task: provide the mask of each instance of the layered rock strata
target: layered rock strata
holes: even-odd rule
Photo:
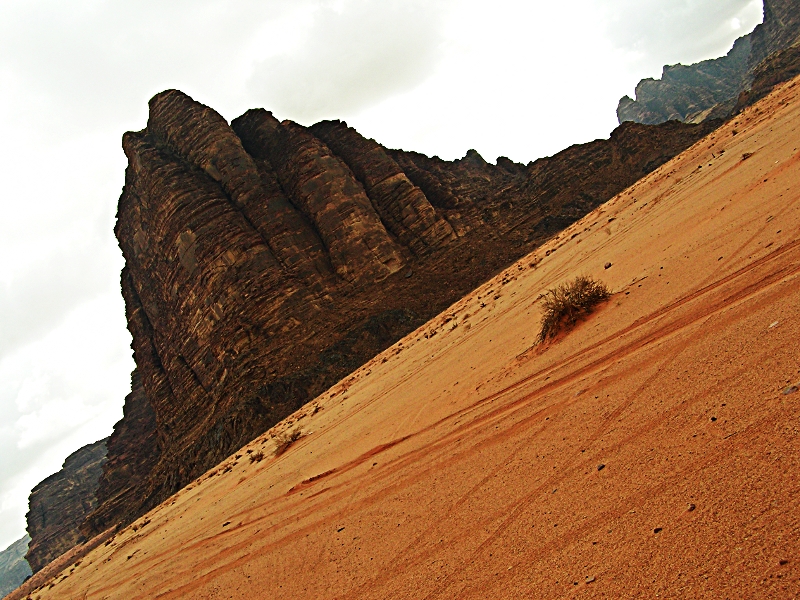
[[[747,85],[748,63],[752,48],[751,38],[747,36],[737,40],[727,56],[687,66],[680,64],[663,66],[661,79],[644,78],[636,85],[635,100],[626,95],[620,100],[617,110],[617,116],[620,123],[627,121],[649,124],[656,124],[670,120],[691,121],[703,116],[706,111],[722,103],[734,101],[740,91]]]
[[[733,111],[737,113],[769,94],[776,86],[793,79],[800,74],[800,43],[771,55],[760,64],[754,72],[752,83],[748,89],[740,93]]]
[[[79,528],[88,514],[96,507],[98,483],[106,457],[106,439],[83,447],[69,456],[65,461],[61,470],[47,478],[33,488],[29,501],[29,510],[26,516],[28,534],[31,539],[25,557],[34,573],[67,550],[87,540]]]
[[[342,159],[352,171],[373,203],[377,213],[389,230],[404,245],[419,256],[445,245],[456,237],[450,223],[438,213],[421,189],[413,184],[394,159],[377,142],[365,138],[341,121],[323,121],[313,126],[310,131]]]
[[[217,112],[172,89],[153,98],[146,130],[124,134],[123,146],[129,162],[115,230],[127,264],[121,281],[137,368],[122,420],[109,441],[109,454],[98,492],[100,504],[83,525],[87,537],[117,523],[130,522],[497,272],[711,131],[714,124],[699,126],[671,123],[656,127],[625,123],[608,139],[577,146],[525,166],[503,158],[490,165],[474,150],[455,162],[383,147],[339,121],[326,121],[307,128],[260,109],[248,111],[229,126]]]
[[[764,0],[764,20],[751,33],[738,39],[726,56],[687,66],[681,65],[664,66],[661,79],[655,80],[650,78],[640,81],[636,88],[635,101],[626,95],[620,100],[617,111],[619,122],[631,121],[648,124],[656,124],[671,120],[698,122],[711,118],[722,118],[728,115],[735,109],[739,95],[750,88],[759,65],[770,56],[791,46],[800,40],[800,3],[796,0]]]

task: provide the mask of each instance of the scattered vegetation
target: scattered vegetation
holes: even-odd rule
[[[302,436],[302,432],[299,427],[290,431],[286,431],[280,434],[276,438],[276,447],[274,453],[276,457],[281,455],[286,452],[291,445]]]
[[[609,298],[611,294],[609,289],[604,283],[596,281],[587,276],[579,276],[570,282],[549,290],[543,295],[543,313],[540,332],[538,338],[538,344],[553,338],[559,333],[574,326],[578,319],[590,313],[595,306]]]
[[[250,450],[248,450],[249,458],[251,463],[259,462],[263,460],[264,456],[263,452],[259,451],[254,453]]]

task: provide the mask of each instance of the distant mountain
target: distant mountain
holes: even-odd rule
[[[636,87],[635,101],[626,95],[620,100],[617,111],[619,122],[631,121],[645,124],[656,124],[671,120],[697,123],[709,119],[727,117],[737,106],[740,94],[749,90],[755,79],[759,66],[771,56],[789,48],[800,41],[800,0],[764,0],[764,20],[753,32],[738,39],[726,56],[686,66],[680,64],[665,66],[661,78],[657,80],[650,78],[642,80]]]
[[[0,599],[16,588],[33,573],[28,563],[25,559],[25,554],[27,551],[30,538],[27,534],[12,544],[6,549],[0,553]]]
[[[800,43],[786,49],[772,54],[757,67],[753,74],[753,80],[748,89],[740,93],[733,112],[737,113],[747,106],[753,104],[771,92],[773,88],[779,84],[794,78],[800,74]]]

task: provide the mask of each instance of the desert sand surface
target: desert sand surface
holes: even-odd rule
[[[317,598],[362,599],[427,598],[800,598],[800,392],[800,208],[800,79],[785,86],[597,210],[397,344],[257,440],[31,594],[32,598]],[[574,329],[543,347],[536,347],[542,292],[583,273],[606,282],[615,294]],[[298,428],[303,435],[280,456],[274,456],[277,435]]]

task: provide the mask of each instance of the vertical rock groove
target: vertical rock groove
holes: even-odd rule
[[[381,279],[399,270],[403,263],[400,249],[390,236],[363,189],[346,164],[307,129],[290,121],[280,123],[269,112],[263,111],[249,111],[231,124],[246,146],[258,155],[265,156],[275,168],[281,184],[293,201],[314,224],[327,249],[336,272],[344,279],[352,281],[363,279]]]
[[[319,138],[347,164],[364,187],[382,220],[387,224],[387,228],[403,243],[419,255],[452,241],[455,235],[450,224],[437,213],[420,188],[414,185],[397,164],[376,141],[367,139],[341,121],[323,121],[310,128],[311,132]]]

